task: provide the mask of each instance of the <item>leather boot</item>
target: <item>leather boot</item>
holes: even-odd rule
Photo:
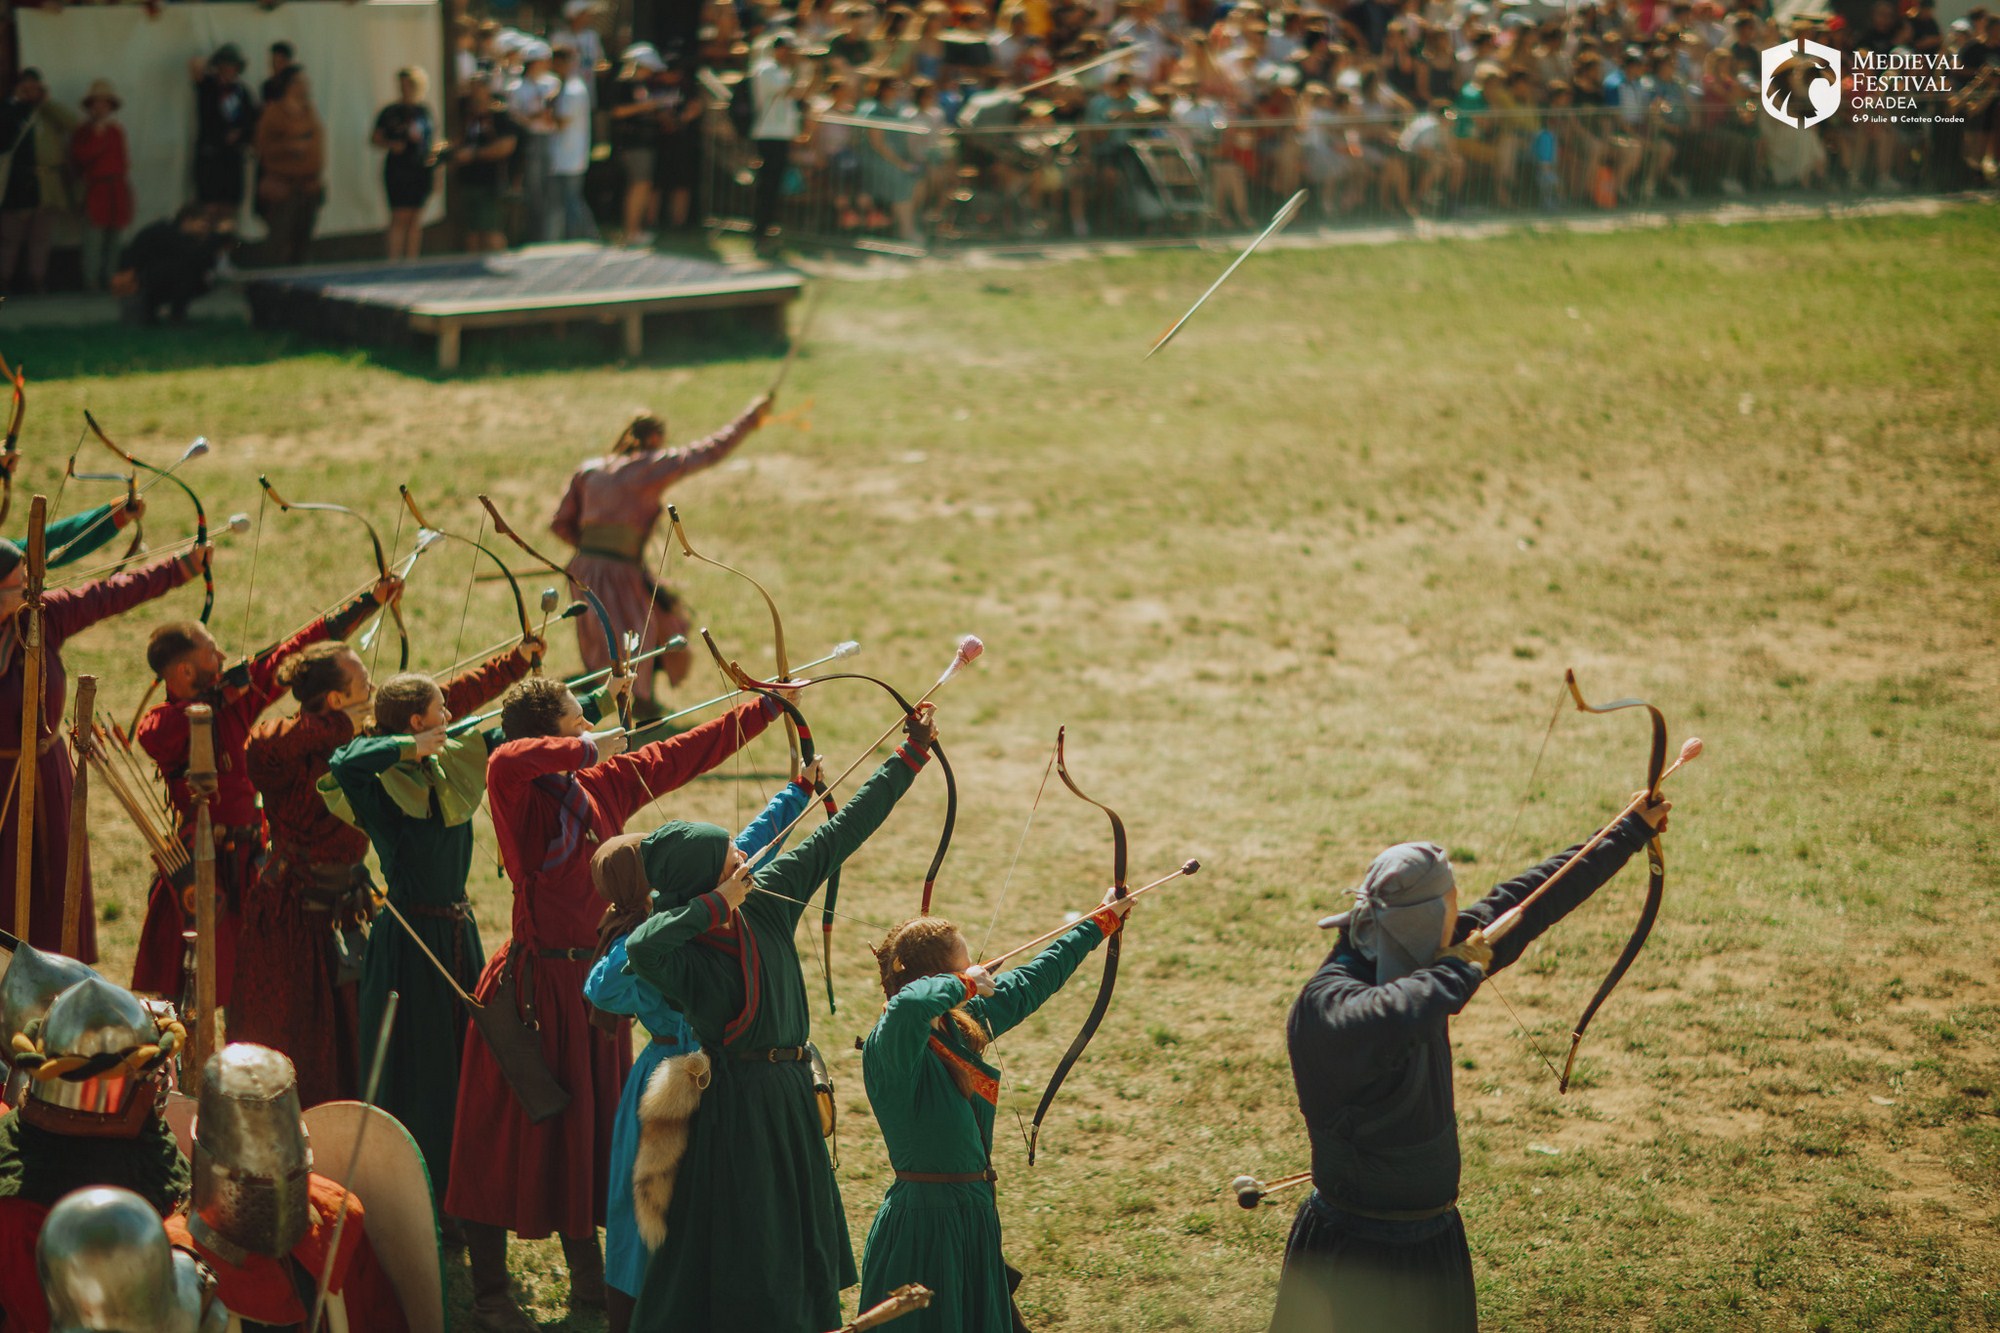
[[[636,1298],[606,1285],[607,1333],[629,1333],[632,1318],[636,1308]]]
[[[569,1305],[572,1312],[606,1308],[606,1289],[602,1255],[595,1232],[587,1237],[561,1236],[561,1244],[569,1274]]]
[[[464,1220],[460,1224],[465,1235],[474,1295],[472,1314],[474,1327],[486,1333],[537,1333],[537,1327],[514,1303],[506,1262],[508,1232],[500,1227]]]

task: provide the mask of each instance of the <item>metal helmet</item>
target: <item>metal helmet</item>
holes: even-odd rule
[[[15,1065],[33,1073],[22,1116],[39,1127],[76,1136],[129,1137],[137,1134],[158,1103],[160,1073],[178,1051],[183,1036],[177,1025],[163,1026],[143,1002],[129,992],[93,974],[64,990],[51,1004],[33,1034],[32,1051],[16,1050]]]
[[[193,1135],[194,1202],[190,1228],[199,1241],[227,1259],[238,1250],[276,1258],[287,1255],[304,1235],[310,1223],[309,1184],[312,1156],[303,1120],[294,1067],[284,1055],[267,1047],[234,1042],[212,1056],[204,1069]]]
[[[121,1188],[101,1186],[76,1190],[60,1200],[48,1215],[37,1242],[38,1270],[54,1333],[218,1333],[227,1327],[228,1312],[214,1299],[214,1278],[193,1257],[173,1250],[159,1215],[140,1195]]]
[[[23,1035],[30,1024],[43,1017],[56,996],[75,983],[96,974],[89,966],[61,954],[38,950],[24,941],[16,941],[11,950],[0,945],[0,1059],[10,1060],[0,1100],[11,1106],[20,1104],[26,1089],[28,1072],[12,1069],[11,1059],[16,1050],[14,1039]]]

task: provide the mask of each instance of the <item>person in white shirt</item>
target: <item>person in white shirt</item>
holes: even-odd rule
[[[758,251],[767,253],[777,245],[777,215],[784,178],[789,168],[793,142],[800,134],[802,122],[800,106],[808,91],[799,83],[797,46],[791,33],[781,30],[771,37],[765,56],[752,65],[749,76],[755,114],[751,134],[759,160],[755,181],[752,224]]]
[[[594,16],[603,9],[598,0],[569,0],[563,7],[564,25],[551,32],[550,41],[553,48],[572,47],[576,54],[576,76],[582,80],[593,105],[596,97],[595,82],[600,73],[609,68],[603,38],[594,22]]]
[[[550,155],[555,122],[551,106],[561,90],[561,83],[550,71],[552,52],[548,44],[535,39],[521,48],[522,75],[507,96],[508,111],[522,131],[518,159],[521,175],[524,241],[535,242],[551,239],[543,230],[551,206]]]
[[[566,45],[554,48],[552,73],[560,85],[550,111],[555,127],[549,138],[549,183],[540,235],[546,240],[596,240],[598,235],[596,224],[584,202],[584,182],[591,155],[591,102],[586,82],[578,74],[580,52]]]

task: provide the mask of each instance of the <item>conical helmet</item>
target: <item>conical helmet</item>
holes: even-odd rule
[[[43,1017],[56,996],[73,984],[96,974],[87,965],[61,954],[36,949],[24,941],[17,941],[11,950],[0,946],[0,1056],[9,1060],[16,1051],[15,1038],[23,1036],[30,1024]],[[11,1106],[21,1103],[28,1077],[27,1072],[13,1070],[10,1062],[0,1100]]]
[[[215,1298],[213,1276],[190,1256],[173,1251],[160,1217],[140,1195],[121,1188],[101,1186],[76,1190],[59,1201],[47,1217],[37,1243],[38,1270],[54,1333],[223,1333],[229,1314]]]
[[[130,1137],[137,1134],[157,1105],[161,1072],[178,1051],[186,1035],[176,1021],[158,1018],[135,995],[93,974],[60,992],[39,1022],[29,1025],[25,1050],[17,1043],[13,1064],[33,1075],[22,1108],[24,1119],[50,1131],[79,1136]]]
[[[194,1202],[191,1229],[201,1243],[228,1259],[234,1250],[278,1258],[290,1253],[310,1225],[309,1182],[312,1158],[302,1116],[294,1066],[284,1055],[267,1047],[234,1042],[212,1056],[204,1069],[193,1135]]]

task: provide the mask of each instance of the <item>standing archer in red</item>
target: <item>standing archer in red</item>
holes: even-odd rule
[[[450,1181],[443,1210],[463,1223],[474,1288],[475,1326],[504,1333],[530,1333],[534,1326],[512,1301],[506,1264],[507,1231],[531,1240],[559,1234],[569,1271],[572,1308],[604,1306],[603,1262],[596,1235],[606,1216],[613,1121],[631,1059],[628,1025],[620,1021],[612,1033],[593,1025],[583,991],[596,951],[603,906],[589,873],[593,853],[647,803],[719,765],[768,726],[778,707],[761,697],[695,729],[627,752],[624,728],[592,731],[592,717],[560,681],[537,677],[515,683],[501,700],[504,741],[487,760],[487,794],[504,868],[514,887],[511,940],[489,959],[475,994],[480,1004],[512,1003],[538,1023],[541,1056],[570,1098],[566,1109],[532,1123],[478,1030],[466,1035],[455,1120]],[[613,698],[630,690],[631,677],[613,676]]]
[[[191,791],[186,778],[189,749],[188,707],[205,703],[213,707],[218,789],[211,806],[221,900],[217,917],[217,1004],[228,1007],[234,975],[242,898],[254,881],[265,854],[265,828],[245,751],[253,728],[262,713],[285,692],[278,679],[279,666],[292,655],[321,640],[342,638],[402,592],[402,581],[392,576],[237,667],[225,671],[225,657],[205,624],[188,621],[169,623],[154,630],[147,651],[148,665],[165,686],[166,700],[146,713],[134,737],[159,768],[178,818],[181,838],[191,844],[194,823]],[[178,997],[184,988],[182,932],[192,928],[193,909],[166,880],[155,878],[134,966],[133,990]]]

